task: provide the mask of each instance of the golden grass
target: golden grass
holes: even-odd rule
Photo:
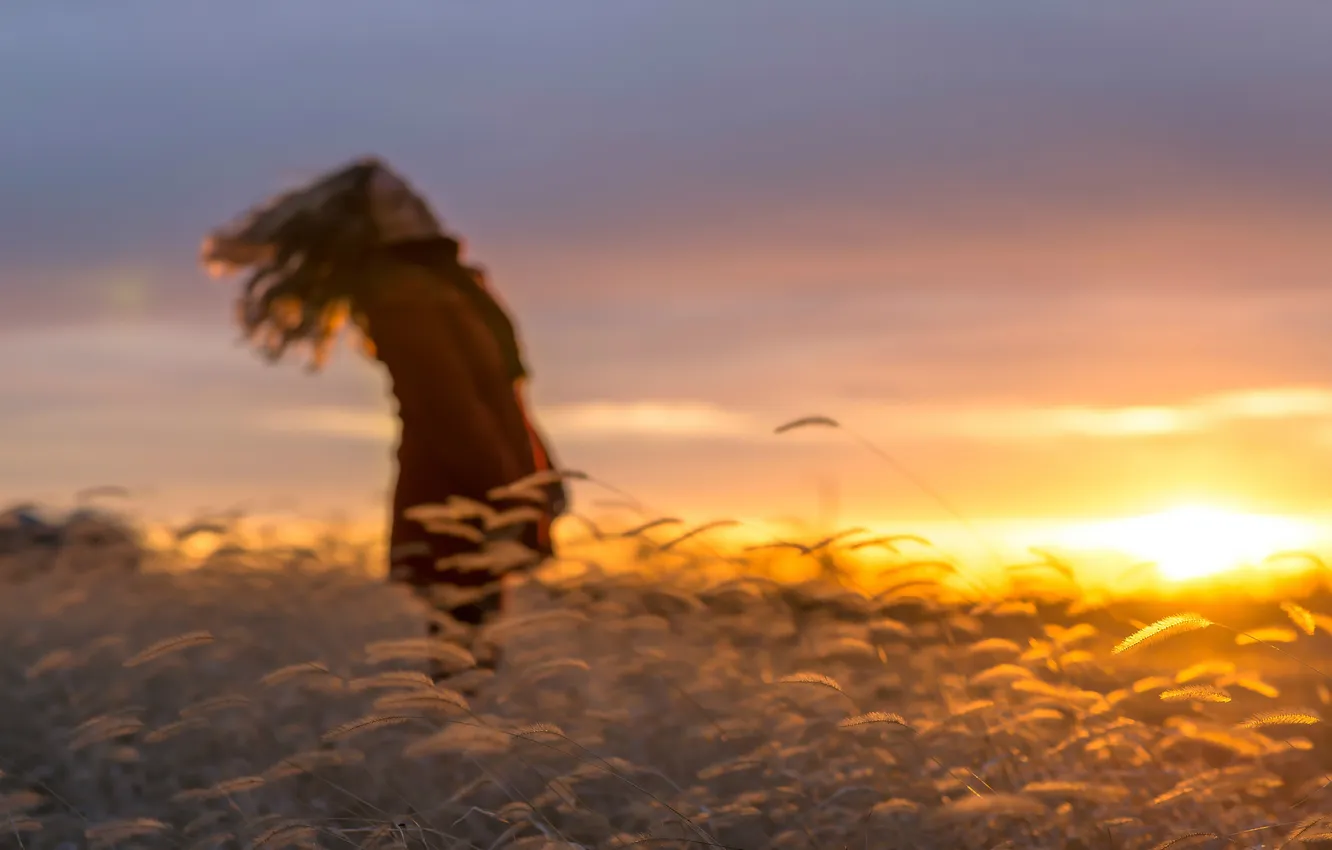
[[[1131,617],[1075,599],[994,599],[948,603],[918,587],[872,595],[825,583],[786,584],[755,575],[717,576],[678,531],[656,550],[641,546],[644,570],[609,575],[590,565],[573,578],[548,577],[516,587],[512,615],[475,637],[502,646],[505,663],[490,677],[477,670],[465,629],[453,625],[446,640],[424,637],[426,613],[409,593],[358,572],[260,552],[187,572],[43,572],[3,587],[0,610],[0,845],[21,848],[554,848],[1127,847],[1304,847],[1332,832],[1328,745],[1322,731],[1329,683],[1293,658],[1318,659],[1329,639],[1315,601],[1272,603],[1240,632],[1212,614]],[[423,674],[434,663],[458,677],[437,685]],[[835,559],[837,548],[806,545],[807,558]]]
[[[1195,613],[1185,613],[1168,616],[1138,630],[1121,641],[1113,650],[1116,655],[1138,647],[1145,647],[1174,635],[1205,628],[1213,624],[1209,620]]]

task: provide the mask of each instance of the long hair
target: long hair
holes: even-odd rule
[[[359,328],[368,347],[365,319],[356,308],[356,291],[366,284],[364,271],[372,256],[386,246],[422,239],[452,244],[456,256],[458,241],[444,234],[431,208],[376,157],[357,159],[305,186],[284,193],[250,210],[237,220],[212,232],[204,241],[200,259],[214,277],[250,270],[237,302],[237,319],[246,337],[271,363],[278,360],[293,346],[308,346],[310,370],[317,370],[325,363],[333,342],[349,321]]]

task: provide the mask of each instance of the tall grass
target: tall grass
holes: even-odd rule
[[[1069,592],[1028,598],[944,592],[948,569],[913,566],[869,589],[832,582],[855,540],[800,543],[789,556],[817,561],[819,581],[791,584],[762,576],[767,551],[727,555],[730,573],[691,529],[657,526],[661,541],[635,536],[636,570],[554,570],[515,587],[515,611],[479,636],[455,624],[440,642],[424,638],[425,612],[415,598],[363,572],[284,552],[246,551],[187,570],[26,569],[0,593],[0,840],[17,848],[105,847],[734,848],[1303,846],[1332,835],[1324,726],[1329,684],[1317,670],[1332,620],[1310,599],[1250,604],[1240,624],[1203,604],[1163,619],[1085,603]],[[477,669],[470,649],[477,639],[503,646],[504,665],[494,674]],[[438,685],[423,676],[429,662],[444,663],[454,675]]]

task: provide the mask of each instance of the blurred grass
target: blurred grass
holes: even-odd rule
[[[940,587],[951,571],[936,566],[910,570],[871,586],[836,543],[814,552],[729,549],[715,554],[701,537],[661,550],[687,528],[662,528],[644,537],[581,547],[514,591],[515,611],[481,638],[503,645],[506,664],[492,677],[466,669],[445,687],[477,690],[470,702],[388,670],[420,671],[424,613],[415,599],[376,576],[374,549],[330,537],[305,550],[239,544],[225,527],[196,552],[165,545],[128,570],[104,544],[0,555],[0,647],[0,840],[13,847],[628,847],[884,847],[1149,847],[1192,832],[1211,845],[1274,846],[1303,827],[1305,838],[1329,831],[1309,818],[1332,810],[1321,787],[1332,760],[1323,722],[1329,683],[1304,666],[1328,655],[1329,635],[1320,620],[1308,635],[1275,600],[1220,593],[1187,600],[1093,600],[1062,579]],[[1294,632],[1290,643],[1240,645],[1226,628],[1203,628],[1116,656],[1111,649],[1142,625],[1188,609],[1234,629],[1281,628]],[[1292,598],[1316,615],[1332,609],[1318,574],[1291,585]],[[1238,725],[1256,713],[1277,710],[1310,712],[1319,722],[1248,729]],[[1183,685],[1209,685],[1230,702],[1165,701],[1160,694]],[[192,637],[129,666],[144,650],[183,634]]]

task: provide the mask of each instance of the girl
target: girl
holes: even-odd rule
[[[553,466],[549,450],[526,409],[524,389],[527,371],[511,318],[487,286],[482,270],[462,262],[460,240],[445,233],[426,202],[378,159],[366,157],[254,209],[232,225],[214,231],[204,242],[201,259],[214,275],[252,269],[239,301],[239,320],[248,337],[272,363],[294,344],[309,346],[311,371],[321,368],[334,337],[349,317],[361,331],[367,352],[387,369],[400,426],[389,541],[389,576],[437,599],[437,606],[463,625],[480,626],[501,613],[502,568],[460,567],[455,556],[474,553],[486,544],[484,528],[470,535],[436,533],[406,516],[412,506],[443,503],[460,496],[499,511],[533,502],[499,497],[493,491]],[[567,509],[567,494],[560,478],[552,474],[543,486],[539,517],[517,524],[517,538],[532,554],[528,568],[553,554],[550,523]]]

